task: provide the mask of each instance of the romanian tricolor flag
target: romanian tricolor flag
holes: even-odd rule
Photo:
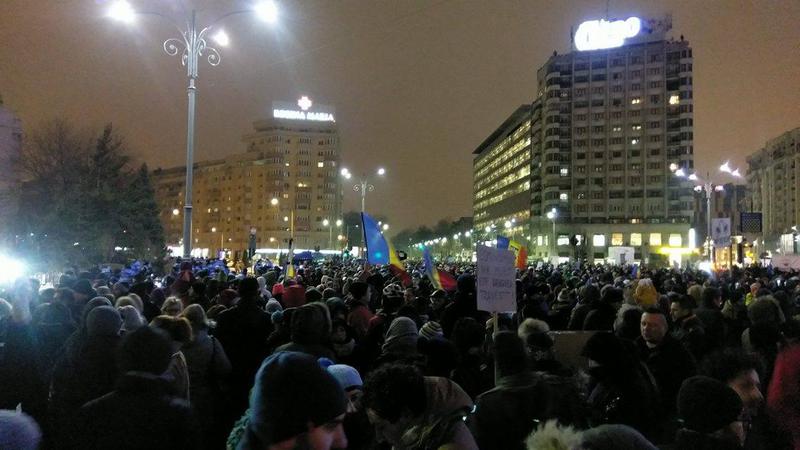
[[[372,217],[367,214],[362,212],[361,214],[367,255],[366,256],[367,262],[371,264],[377,264],[388,265],[389,269],[395,276],[400,278],[404,286],[410,286],[412,283],[411,277],[406,271],[404,266],[398,257],[395,249],[389,240],[382,233],[379,226]]]
[[[516,257],[515,263],[515,267],[521,269],[525,269],[527,265],[527,256],[528,258],[527,248],[519,242],[511,240],[508,245],[508,249],[514,252]]]
[[[449,291],[454,291],[457,287],[457,282],[450,274],[435,267],[430,251],[428,247],[424,247],[424,251],[423,255],[424,259],[424,269],[434,288]]]

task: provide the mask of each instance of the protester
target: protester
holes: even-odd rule
[[[472,408],[472,402],[464,391],[456,384],[444,378],[425,378],[415,366],[389,364],[376,369],[366,381],[364,401],[370,421],[375,428],[379,440],[388,443],[396,448],[413,449],[439,448],[443,446],[456,450],[469,450],[478,448],[471,434],[464,423],[464,417]]]
[[[688,351],[668,333],[667,318],[662,310],[651,308],[644,311],[641,320],[641,336],[634,341],[642,359],[646,364],[655,379],[660,392],[661,404],[667,417],[669,418],[675,413],[676,398],[682,382],[696,373],[696,362]]]
[[[265,360],[256,376],[247,417],[247,425],[243,438],[236,448],[243,450],[260,450],[305,449],[316,450],[345,449],[348,444],[343,425],[347,408],[344,391],[336,378],[320,366],[313,356],[295,352],[278,352]]]
[[[703,449],[714,450],[741,449],[744,441],[744,432],[739,417],[742,410],[742,402],[736,392],[722,382],[703,376],[696,376],[687,379],[681,386],[677,401],[679,416],[682,420],[682,428],[678,430],[675,443],[675,450],[690,450]]]
[[[173,352],[170,365],[163,377],[169,382],[170,386],[171,394],[188,401],[190,400],[191,387],[187,362],[184,354],[181,349],[192,342],[193,336],[191,326],[186,318],[162,315],[155,318],[150,325],[154,327],[159,328],[167,332],[172,340],[172,346]]]
[[[259,295],[259,284],[254,278],[246,278],[240,282],[238,294],[239,298],[238,303],[220,314],[217,319],[217,326],[215,333],[231,362],[231,410],[234,417],[240,416],[247,407],[248,393],[255,375],[263,360],[269,354],[266,339],[273,330],[271,318],[268,314],[259,308],[256,302]]]
[[[225,400],[229,391],[229,377],[231,370],[231,366],[226,354],[218,339],[208,334],[208,321],[202,308],[198,303],[188,306],[180,315],[190,322],[192,333],[192,339],[190,343],[183,346],[181,351],[185,357],[191,389],[189,398],[192,406],[202,427],[207,449],[221,448],[224,444],[229,428],[232,424],[227,421]]]
[[[142,327],[124,337],[118,355],[121,375],[114,391],[90,402],[83,406],[78,417],[77,435],[79,439],[79,448],[88,450],[99,449],[137,450],[142,449],[193,449],[202,448],[198,427],[193,417],[188,403],[169,394],[167,383],[160,375],[164,373],[170,364],[173,348],[172,339],[165,331],[151,327]]]

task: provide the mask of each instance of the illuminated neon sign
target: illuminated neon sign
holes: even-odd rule
[[[324,122],[335,122],[335,118],[331,108],[322,107],[317,111],[308,111],[312,106],[312,101],[306,96],[302,96],[297,103],[301,110],[293,109],[292,104],[284,102],[273,102],[273,117],[278,119],[301,120]]]
[[[636,36],[641,30],[641,20],[636,17],[631,17],[625,20],[606,21],[606,20],[597,20],[587,21],[580,24],[574,36],[574,43],[577,50],[582,51],[605,49],[619,47],[624,45],[626,39]]]

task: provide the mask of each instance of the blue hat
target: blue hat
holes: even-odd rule
[[[355,388],[363,388],[363,381],[358,371],[354,368],[350,366],[342,364],[335,364],[327,367],[327,371],[336,378],[336,379],[346,392]]]

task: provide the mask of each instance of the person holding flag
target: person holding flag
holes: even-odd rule
[[[394,247],[388,238],[383,235],[377,222],[370,216],[363,212],[361,214],[365,240],[367,261],[370,264],[376,264],[387,265],[392,274],[400,279],[403,285],[407,287],[413,284],[411,277],[400,260]]]
[[[435,267],[430,251],[428,247],[424,247],[423,253],[424,263],[424,269],[435,290],[442,290],[450,292],[455,291],[457,287],[457,282],[450,274]]]

